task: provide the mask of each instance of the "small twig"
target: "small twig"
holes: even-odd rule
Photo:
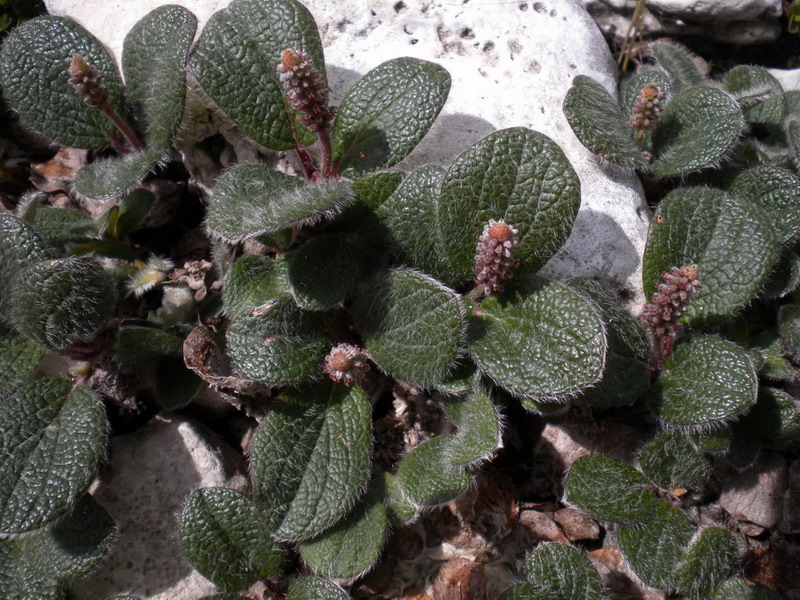
[[[645,0],[638,0],[632,16],[631,21],[622,44],[618,57],[617,62],[618,67],[623,71],[627,70],[630,58],[632,53],[631,50],[634,40],[639,34],[640,23],[645,4]]]

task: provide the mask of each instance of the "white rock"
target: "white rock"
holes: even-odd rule
[[[439,0],[340,0],[314,0],[306,3],[318,22],[325,49],[331,87],[336,100],[363,74],[382,62],[402,55],[437,61],[450,72],[454,80],[449,100],[433,129],[401,167],[410,169],[429,162],[447,166],[469,145],[496,129],[522,125],[547,134],[561,146],[578,173],[582,184],[582,207],[569,242],[545,269],[552,277],[595,276],[627,286],[637,294],[641,287],[641,258],[650,217],[636,176],[611,172],[576,140],[560,108],[575,75],[584,74],[595,78],[611,91],[615,89],[616,68],[605,41],[579,0],[499,2],[492,0],[474,0],[468,3]],[[48,0],[50,13],[72,16],[101,39],[118,57],[124,34],[144,13],[167,0],[147,0],[133,3],[126,0]],[[225,0],[177,0],[204,21]],[[635,297],[631,306],[641,306],[641,294]]]
[[[216,592],[217,588],[193,569],[181,554],[177,533],[178,518],[183,505],[193,490],[203,487],[221,486],[244,490],[247,484],[241,457],[202,426],[192,421],[175,418],[157,418],[136,432],[113,438],[110,450],[110,463],[91,490],[95,499],[105,507],[116,521],[120,535],[111,553],[88,578],[73,583],[71,591],[74,600],[98,600],[125,593],[147,600],[193,600]]]
[[[740,21],[753,20],[766,16],[777,17],[781,15],[783,11],[782,0],[699,0],[688,2],[684,0],[647,0],[646,4],[649,9],[661,11],[677,17],[690,20],[729,21]]]
[[[724,481],[719,501],[720,505],[737,520],[750,522],[765,528],[770,528],[777,524],[781,518],[785,493],[788,486],[788,467],[785,457],[781,454],[762,451],[756,464],[744,472],[731,472]]]
[[[769,69],[769,71],[781,84],[785,91],[800,90],[800,69]]]

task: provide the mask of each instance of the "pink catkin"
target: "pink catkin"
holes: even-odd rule
[[[359,383],[369,368],[366,355],[360,348],[351,344],[341,343],[333,347],[325,359],[323,370],[334,381],[350,385],[354,383]]]
[[[635,100],[630,113],[630,124],[636,131],[638,137],[642,137],[647,130],[652,130],[663,111],[663,103],[667,95],[656,84],[647,84],[643,86]]]
[[[651,342],[651,359],[655,367],[660,369],[671,353],[674,342],[680,332],[681,326],[678,321],[691,302],[694,295],[700,286],[699,271],[696,265],[681,267],[672,267],[669,271],[662,273],[663,282],[658,285],[651,302],[645,304],[641,317],[643,324],[649,335]]]
[[[476,249],[474,272],[476,286],[480,287],[486,295],[503,290],[502,281],[508,279],[512,276],[512,269],[520,262],[514,258],[518,245],[517,230],[503,221],[491,219],[485,227],[479,239]]]
[[[292,49],[285,49],[281,55],[281,63],[276,67],[281,83],[286,91],[285,96],[292,109],[298,112],[298,118],[309,130],[316,132],[328,130],[333,119],[334,112],[329,106],[329,92],[320,73],[314,67],[310,57],[307,53]]]

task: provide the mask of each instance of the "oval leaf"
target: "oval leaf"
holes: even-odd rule
[[[353,505],[368,479],[371,453],[371,413],[369,401],[362,390],[326,383],[309,390],[287,393],[275,404],[258,429],[252,451],[251,470],[258,499],[267,513],[275,535],[282,539],[301,540],[313,537],[336,523]]]
[[[90,389],[82,386],[73,388],[69,381],[58,379],[40,379],[29,384],[0,405],[0,430],[5,433],[0,439],[0,454],[4,457],[0,465],[0,533],[20,533],[40,528],[62,515],[83,495],[94,477],[100,460],[105,451],[106,429],[105,412],[101,403]]]
[[[246,496],[232,489],[222,488],[204,488],[193,492],[181,514],[179,535],[183,553],[198,571],[222,589],[235,591],[248,587],[262,577],[271,577],[278,573],[282,557],[280,544],[273,540],[256,507]]]
[[[738,103],[726,93],[718,89],[704,86],[688,89],[676,96],[666,107],[658,121],[653,134],[653,145],[656,158],[651,167],[652,173],[658,177],[682,175],[714,165],[733,149],[745,127],[744,117]]]
[[[233,243],[239,243],[249,238],[289,227],[299,220],[305,219],[313,221],[333,214],[354,200],[350,184],[344,180],[326,180],[316,183],[305,184],[298,178],[281,173],[263,164],[247,164],[234,167],[223,174],[215,185],[207,212],[206,227],[211,236]]]
[[[604,367],[606,352],[606,339],[603,324],[594,305],[588,302],[572,290],[554,282],[531,277],[520,289],[525,293],[508,293],[501,297],[490,297],[481,304],[479,311],[480,319],[471,335],[469,349],[479,368],[501,386],[513,394],[524,397],[544,399],[564,399],[599,381]]]
[[[414,448],[401,460],[397,473],[397,479],[407,499],[415,506],[434,506],[446,503],[460,496],[467,488],[473,477],[463,469],[448,463],[447,450],[453,439],[451,435],[440,435],[424,442]]]
[[[90,257],[80,257],[42,261],[29,268],[19,280],[13,291],[11,314],[12,321],[19,332],[30,339],[52,350],[60,350],[72,343],[89,337],[111,316],[115,303],[115,288],[111,278],[97,261]]]
[[[10,335],[0,336],[0,399],[6,395],[15,391],[31,377],[37,370],[44,356],[44,352],[41,348],[22,337]]]
[[[287,595],[287,600],[350,600],[350,596],[334,583],[320,577],[312,576],[301,576],[294,580],[289,588]]]
[[[709,527],[701,532],[699,536],[693,541],[682,564],[678,573],[681,593],[691,600],[699,600],[705,597],[710,593],[725,579],[734,567],[738,557],[736,539],[730,531],[717,527]]]
[[[732,342],[714,336],[698,336],[680,344],[666,363],[666,368],[661,377],[662,397],[658,411],[659,419],[669,426],[699,430],[728,421],[746,412],[756,403],[758,384],[755,368],[747,352]]]
[[[535,271],[545,264],[565,242],[570,233],[580,205],[580,183],[577,175],[560,148],[548,136],[523,128],[513,128],[495,132],[482,139],[459,156],[445,176],[438,206],[444,253],[452,276],[447,282],[457,284],[472,278],[477,239],[490,219],[503,219],[518,230],[519,244],[516,255],[528,270]]]
[[[303,560],[317,573],[333,578],[351,580],[367,572],[378,560],[388,532],[388,522],[386,512],[381,502],[375,499],[368,498],[358,505],[353,512],[329,530],[310,540],[300,543],[298,549]]]
[[[79,195],[90,199],[106,201],[121,197],[130,189],[139,184],[155,165],[161,157],[162,152],[143,151],[130,153],[119,157],[98,160],[82,168],[77,172],[73,181],[73,189]]]
[[[800,235],[800,179],[788,170],[770,165],[762,165],[746,170],[736,177],[728,190],[729,194],[742,199],[753,205],[761,213],[768,216],[768,222],[776,229],[776,239],[783,244]]]
[[[325,234],[313,238],[299,249],[286,254],[287,280],[291,287],[291,293],[298,305],[308,310],[326,310],[344,301],[356,283],[359,273],[359,265],[356,255],[341,235],[333,234]]]
[[[599,575],[589,560],[578,550],[565,544],[555,543],[544,543],[526,557],[520,573],[526,581],[543,594],[533,598],[548,598],[552,600],[603,600],[602,585]]]
[[[348,91],[338,108],[333,139],[333,159],[341,174],[350,178],[356,178],[373,171],[392,166],[404,158],[422,139],[438,115],[448,96],[451,80],[449,73],[440,66],[420,59],[405,57],[388,61],[371,70]]]
[[[230,316],[235,316],[247,310],[263,305],[288,293],[290,288],[287,279],[287,266],[284,258],[275,259],[262,255],[246,255],[237,260],[225,276],[223,288],[223,304],[226,314]]]
[[[324,315],[300,310],[290,298],[280,298],[240,314],[231,320],[227,333],[227,343],[228,353],[235,369],[243,377],[269,385],[296,384],[321,377],[323,361],[330,345],[329,338],[323,333],[327,320]]]
[[[743,109],[745,117],[748,123],[766,125],[780,126],[783,120],[786,104],[783,88],[778,80],[766,69],[762,67],[749,65],[738,65],[727,74],[723,82],[723,88],[735,98]]]
[[[572,504],[592,515],[613,522],[628,524],[643,523],[651,517],[657,506],[656,498],[647,479],[632,466],[612,457],[600,454],[580,457],[572,466],[565,481],[566,498]]]
[[[615,165],[630,169],[643,169],[646,164],[641,151],[634,142],[633,131],[628,117],[622,113],[618,103],[600,83],[585,75],[579,75],[573,81],[572,86],[567,93],[563,105],[563,111],[573,131],[583,145],[593,152]]]
[[[421,386],[430,386],[442,381],[451,369],[462,344],[464,321],[461,299],[457,294],[430,277],[406,269],[394,269],[383,274],[380,278],[364,288],[355,300],[352,310],[357,325],[364,329],[366,349],[379,367],[393,376],[408,383]]]
[[[445,451],[448,463],[458,466],[467,466],[473,463],[485,460],[498,448],[501,442],[502,430],[497,409],[487,393],[480,389],[462,398],[447,398],[443,400],[445,411],[452,422],[457,426],[458,432],[450,439]]]
[[[680,509],[670,507],[666,501],[660,499],[657,511],[651,520],[642,525],[621,528],[618,533],[619,546],[635,572],[644,583],[651,587],[662,589],[673,589],[675,585],[677,567],[682,559],[693,533],[692,524]]]
[[[641,452],[639,462],[642,472],[658,486],[663,489],[669,490],[682,489],[701,489],[711,472],[711,459],[694,448],[683,434],[676,433],[661,433],[646,443]]]
[[[21,541],[17,539],[0,539],[0,590],[3,600],[63,600],[63,589],[59,581],[55,578],[43,576],[34,570],[30,568],[21,549]]]
[[[12,289],[17,278],[27,267],[50,256],[46,243],[42,239],[33,229],[21,220],[7,213],[0,213],[0,319],[7,322]]]
[[[186,89],[185,70],[187,55],[197,27],[197,19],[191,12],[177,5],[165,5],[152,10],[133,27],[125,37],[121,60],[126,86],[126,96],[145,134],[148,147],[158,152],[168,149],[182,117]]]
[[[0,56],[0,83],[6,101],[19,112],[23,120],[40,133],[64,146],[91,149],[106,145],[116,130],[111,121],[100,111],[88,106],[69,83],[69,69],[73,55],[78,55],[100,72],[109,91],[109,104],[121,108],[122,85],[114,62],[100,42],[80,25],[70,19],[48,15],[33,19],[15,28],[4,42]]]
[[[258,143],[273,150],[288,150],[295,147],[294,127],[300,130],[302,144],[309,145],[314,138],[295,119],[284,98],[284,91],[275,68],[281,63],[281,52],[285,49],[294,49],[308,53],[316,70],[325,78],[325,67],[321,43],[314,19],[306,8],[296,0],[237,0],[225,8],[214,13],[205,26],[191,53],[190,67],[203,90],[217,105],[245,134]]]
[[[712,324],[726,318],[746,305],[758,291],[766,280],[777,257],[777,244],[771,227],[757,208],[749,203],[711,188],[681,188],[669,194],[661,203],[654,223],[650,230],[643,260],[643,277],[646,296],[651,297],[664,272],[675,266],[698,265],[701,285],[681,321],[693,327]]]

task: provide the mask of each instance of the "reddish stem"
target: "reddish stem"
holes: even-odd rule
[[[337,176],[337,171],[332,162],[332,144],[329,130],[326,129],[319,131],[319,137],[322,154],[322,159],[321,172],[323,178],[329,178]]]
[[[132,128],[117,112],[109,102],[104,102],[99,108],[114,124],[127,143],[131,151],[140,151],[143,146],[138,137]]]

